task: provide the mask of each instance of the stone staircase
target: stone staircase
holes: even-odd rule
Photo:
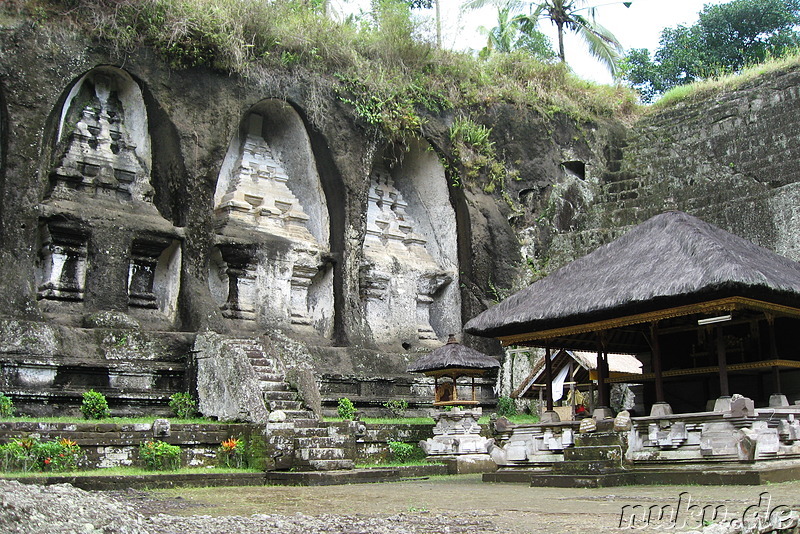
[[[293,421],[295,426],[294,447],[294,469],[298,471],[324,471],[348,469],[354,469],[356,444],[355,431],[351,422],[322,422],[312,419],[301,420],[297,419]]]
[[[325,422],[312,418],[296,418],[282,422],[271,422],[267,424],[266,437],[271,449],[280,451],[275,467],[280,470],[304,471],[321,471],[350,470],[354,468],[356,452],[356,423],[348,422]]]
[[[236,338],[228,341],[229,345],[241,349],[247,356],[260,384],[262,394],[265,404],[269,411],[279,410],[284,412],[288,419],[301,419],[313,417],[312,412],[306,409],[303,402],[299,398],[298,392],[285,381],[285,375],[280,361],[266,353],[263,343],[257,338]]]
[[[228,340],[229,345],[239,348],[246,354],[259,382],[265,404],[270,412],[280,410],[286,414],[286,420],[267,423],[268,439],[283,452],[285,457],[282,461],[282,468],[290,468],[295,471],[319,471],[348,470],[354,468],[356,447],[356,423],[348,422],[325,422],[318,419],[313,412],[307,409],[299,398],[298,392],[287,383],[281,362],[276,358],[268,354],[261,340],[255,338],[237,338]]]

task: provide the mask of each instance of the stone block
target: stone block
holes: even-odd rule
[[[581,434],[586,433],[594,432],[597,427],[596,422],[594,418],[587,418],[582,420],[581,421],[579,431]]]
[[[731,398],[730,409],[730,417],[751,417],[755,415],[755,409],[753,400],[746,397],[739,396],[735,396]]]
[[[498,466],[489,454],[474,454],[472,455],[462,455],[441,459],[437,458],[437,461],[443,461],[447,467],[449,474],[463,474],[490,473],[496,471]]]
[[[627,431],[631,429],[631,421],[630,412],[626,411],[619,412],[614,420],[614,431],[620,432]]]
[[[510,461],[524,461],[528,458],[527,451],[526,443],[522,441],[514,441],[508,443],[505,447],[506,459]]]

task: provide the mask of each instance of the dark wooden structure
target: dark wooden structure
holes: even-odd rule
[[[620,238],[571,263],[470,320],[464,329],[471,334],[497,338],[505,345],[537,346],[552,349],[596,350],[598,357],[600,405],[608,406],[608,384],[613,381],[645,383],[645,403],[651,405],[670,404],[679,412],[705,411],[708,401],[737,392],[765,405],[774,393],[800,397],[800,264],[783,257],[682,212],[666,212],[642,223]],[[643,375],[609,377],[607,357],[609,352],[635,354],[646,364]]]

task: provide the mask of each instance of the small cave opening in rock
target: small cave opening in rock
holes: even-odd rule
[[[568,174],[572,175],[582,180],[586,180],[586,166],[585,162],[578,160],[573,160],[562,162],[561,164]]]

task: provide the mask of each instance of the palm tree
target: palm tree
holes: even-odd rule
[[[566,62],[564,49],[563,36],[565,31],[571,31],[580,35],[588,44],[590,53],[607,66],[614,76],[617,72],[617,62],[621,45],[615,36],[595,20],[596,6],[588,6],[586,0],[543,0],[533,3],[522,0],[467,0],[462,9],[476,9],[488,4],[492,4],[520,13],[515,17],[522,28],[535,28],[541,19],[548,19],[556,26],[558,34],[558,56],[562,62]],[[632,2],[621,2],[627,7]]]
[[[480,26],[479,31],[487,36],[487,46],[478,54],[482,57],[495,53],[507,53],[517,50],[524,50],[533,56],[543,61],[552,61],[556,56],[550,45],[549,39],[530,23],[526,16],[518,15],[512,17],[510,7],[498,7],[497,16],[497,25],[490,29]]]
[[[519,30],[513,19],[510,15],[510,11],[508,7],[499,7],[498,14],[497,26],[490,29],[483,27],[478,28],[481,32],[487,35],[487,44],[486,49],[491,52],[492,51],[503,53],[511,52],[514,48],[514,44]]]

